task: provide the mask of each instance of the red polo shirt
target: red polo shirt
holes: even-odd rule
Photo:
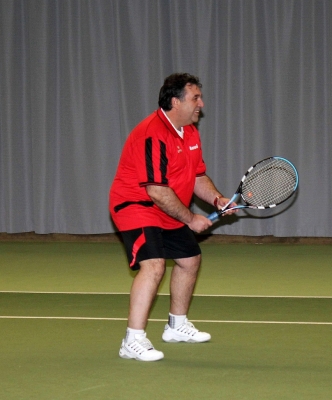
[[[120,231],[133,229],[146,226],[156,226],[166,229],[173,229],[183,227],[183,223],[166,214],[152,202],[145,189],[147,185],[158,185],[170,187],[184,204],[188,207],[192,198],[196,177],[205,175],[206,167],[202,157],[201,143],[199,133],[194,125],[185,126],[183,140],[178,134],[160,108],[137,125],[127,139],[122,153],[114,180],[110,190],[110,210],[113,220]]]

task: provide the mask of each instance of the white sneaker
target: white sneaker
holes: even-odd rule
[[[123,339],[119,353],[119,357],[129,359],[134,359],[142,361],[156,361],[164,358],[163,352],[155,350],[152,344],[146,337],[146,333],[141,334],[135,334],[135,340],[127,344]]]
[[[185,322],[177,328],[173,329],[167,324],[166,324],[164,332],[161,338],[166,342],[180,342],[182,341],[192,343],[196,343],[209,341],[211,339],[211,335],[205,332],[201,332],[195,328],[193,324],[186,319],[185,318]]]

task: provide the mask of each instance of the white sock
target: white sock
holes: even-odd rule
[[[175,329],[179,327],[179,326],[183,324],[186,318],[186,315],[176,315],[169,313],[168,325],[173,329]]]
[[[127,327],[126,335],[125,340],[126,343],[129,343],[135,340],[135,335],[138,334],[144,334],[145,331],[144,330],[140,330],[134,329]]]

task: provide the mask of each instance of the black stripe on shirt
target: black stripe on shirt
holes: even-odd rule
[[[160,145],[160,163],[161,179],[161,183],[164,184],[168,184],[168,180],[166,176],[167,171],[168,159],[166,155],[166,144],[164,143],[165,142],[159,141]]]
[[[128,206],[135,204],[140,205],[146,207],[151,207],[154,205],[153,201],[128,201],[121,203],[114,207],[114,210],[116,213],[121,210],[127,207]]]
[[[147,182],[154,182],[154,173],[152,155],[152,138],[150,137],[151,138],[147,138],[145,142],[145,158],[147,177]]]

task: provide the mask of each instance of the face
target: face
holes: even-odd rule
[[[178,116],[181,122],[181,126],[189,125],[198,122],[201,110],[204,105],[202,98],[202,94],[200,88],[195,85],[187,84],[185,88],[185,94],[184,99],[181,100],[177,99],[177,104]]]

